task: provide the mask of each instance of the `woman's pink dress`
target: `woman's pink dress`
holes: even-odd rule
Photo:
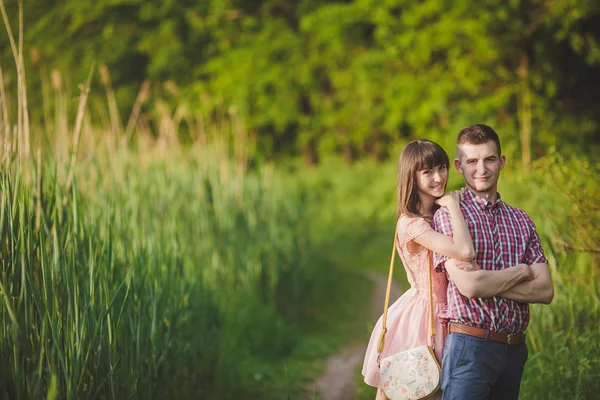
[[[423,218],[412,218],[402,217],[398,223],[398,234],[396,247],[404,266],[411,288],[407,291],[389,307],[387,318],[387,333],[385,339],[385,345],[381,355],[382,359],[392,354],[423,345],[428,343],[430,321],[428,285],[428,250],[412,240],[418,236],[433,229]],[[437,317],[439,313],[446,304],[447,277],[443,274],[432,271],[432,287],[434,314],[434,318],[436,326],[435,351],[439,361],[441,361],[445,332],[445,328],[439,321]],[[362,372],[365,381],[369,386],[379,387],[379,368],[377,362],[377,347],[382,327],[382,317],[380,317],[372,333],[367,349]]]

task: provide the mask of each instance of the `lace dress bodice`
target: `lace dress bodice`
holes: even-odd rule
[[[414,218],[402,217],[398,223],[398,234],[396,243],[396,247],[404,266],[411,287],[415,289],[420,296],[428,297],[428,268],[430,268],[428,258],[432,252],[413,241],[416,237],[433,229],[423,218]],[[434,303],[446,303],[446,291],[448,282],[445,274],[432,270],[432,291]]]

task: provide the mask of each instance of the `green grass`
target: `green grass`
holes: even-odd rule
[[[371,287],[362,275],[330,260],[326,247],[313,245],[320,237],[300,184],[290,190],[269,165],[258,165],[252,152],[253,144],[234,117],[213,124],[197,114],[196,141],[183,148],[178,140],[176,117],[158,107],[146,115],[148,125],[134,125],[134,135],[126,136],[112,120],[94,120],[85,114],[89,81],[83,85],[73,134],[63,122],[71,119],[58,104],[43,104],[48,110],[47,131],[21,123],[22,113],[14,133],[6,119],[0,175],[0,297],[0,397],[14,399],[37,398],[83,399],[100,398],[282,399],[303,396],[324,365],[324,358],[354,338],[363,325],[356,316],[365,314]],[[26,103],[25,91],[19,89],[16,98],[19,105]],[[57,99],[69,96],[56,87]],[[151,127],[161,127],[160,132],[150,132]],[[109,109],[117,106],[109,97]],[[36,158],[30,150],[39,149]]]
[[[6,170],[0,178],[2,209],[0,231],[2,262],[0,277],[3,305],[0,309],[0,391],[8,398],[44,398],[54,379],[60,398],[164,398],[167,394],[185,398],[239,398],[263,391],[252,370],[256,365],[280,363],[291,354],[299,339],[296,328],[305,320],[316,272],[302,218],[302,206],[282,194],[262,173],[239,177],[226,162],[213,169],[202,164],[206,154],[175,154],[164,160],[156,159],[143,168],[133,153],[121,164],[118,178],[107,172],[93,187],[87,184],[97,172],[91,166],[79,169],[72,193],[64,193],[50,163],[42,167],[42,191],[37,193],[25,184],[19,170]],[[42,221],[36,228],[36,215]]]
[[[169,154],[122,151],[109,169],[100,150],[89,163],[78,166],[71,193],[66,191],[57,172],[66,167],[47,158],[41,165],[40,193],[37,189],[37,174],[30,170],[33,183],[27,184],[20,169],[6,169],[0,178],[1,201],[0,232],[3,260],[0,278],[3,304],[0,308],[0,393],[7,398],[124,398],[281,399],[310,398],[314,379],[323,371],[326,357],[348,344],[363,341],[368,329],[364,321],[371,299],[372,283],[363,276],[359,258],[345,263],[346,240],[314,243],[322,235],[310,225],[315,216],[311,203],[302,200],[303,187],[288,190],[279,175],[262,168],[239,176],[235,165],[227,158],[210,161],[216,149],[201,151],[174,150]],[[337,251],[326,246],[337,243]]]

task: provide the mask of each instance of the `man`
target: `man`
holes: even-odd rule
[[[531,270],[532,279],[521,281],[499,293],[472,283],[471,272],[457,268],[458,262],[436,254],[434,259],[436,271],[445,271],[449,279],[447,309],[439,317],[449,323],[442,364],[442,395],[444,400],[494,399],[503,400],[518,399],[521,377],[528,354],[525,342],[525,332],[529,318],[528,303],[551,303],[554,291],[548,265],[534,224],[524,211],[511,207],[502,201],[497,191],[497,184],[500,172],[506,163],[497,133],[487,125],[471,125],[460,132],[457,139],[457,157],[454,161],[456,169],[463,175],[466,187],[461,205],[477,254],[474,261],[484,270],[500,270],[526,263]],[[447,208],[442,208],[434,215],[434,228],[441,233],[452,235],[452,228]]]

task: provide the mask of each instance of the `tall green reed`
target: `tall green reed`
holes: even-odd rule
[[[27,105],[21,41],[14,50],[19,82],[15,103],[0,83],[2,163],[0,174],[0,297],[0,397],[15,399],[42,398],[163,398],[168,396],[214,399],[275,397],[263,380],[277,380],[277,368],[296,342],[294,326],[300,321],[315,275],[305,234],[307,225],[299,198],[283,190],[269,167],[257,167],[248,172],[253,144],[231,110],[215,124],[181,104],[173,114],[161,100],[142,117],[141,109],[149,90],[143,86],[125,130],[115,112],[114,96],[107,90],[110,119],[92,123],[86,103],[93,73],[83,87],[73,127],[63,100],[67,97],[58,73],[52,73],[56,102],[44,104],[45,128],[27,125]],[[184,149],[177,131],[183,118],[192,130],[192,144]],[[18,125],[10,120],[12,108],[17,109]],[[267,379],[254,372],[272,369]],[[102,68],[104,85],[109,88],[107,71]],[[30,149],[37,149],[35,160]]]
[[[4,393],[11,398],[36,398],[45,393],[53,376],[57,379],[59,398],[97,398],[150,397],[173,392],[196,398],[230,398],[251,392],[257,386],[250,368],[256,359],[282,357],[290,351],[295,340],[292,328],[302,312],[302,294],[314,277],[302,231],[301,206],[287,194],[277,190],[267,169],[241,178],[234,173],[236,167],[223,161],[218,168],[205,161],[210,149],[158,156],[144,166],[134,152],[121,159],[119,180],[109,171],[95,171],[92,164],[78,170],[70,193],[64,193],[56,177],[57,166],[49,162],[41,168],[44,179],[39,194],[25,183],[20,169],[6,169],[1,176],[3,268],[1,278],[4,305],[0,309],[1,340],[0,349],[0,379]],[[111,184],[78,184],[102,173],[100,180]],[[36,213],[41,213],[41,225],[36,229]]]

